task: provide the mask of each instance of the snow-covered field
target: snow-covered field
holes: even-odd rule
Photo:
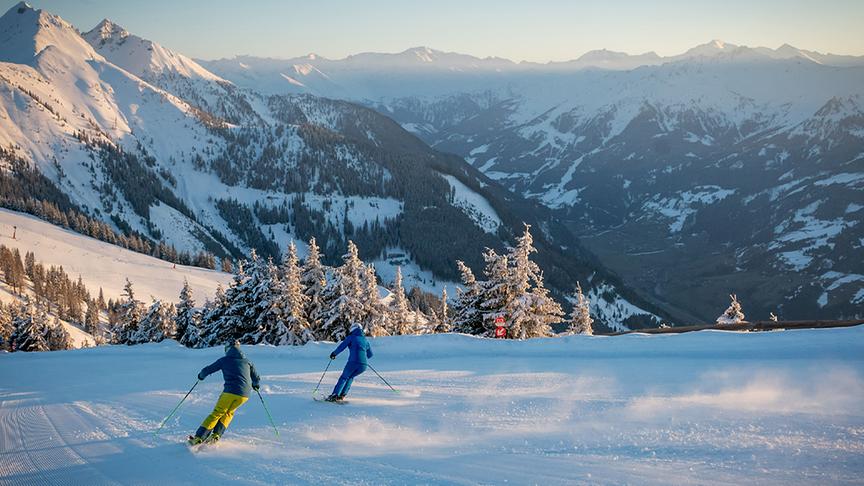
[[[370,370],[358,379],[346,406],[313,402],[310,395],[327,361],[331,344],[312,344],[302,347],[246,347],[246,352],[264,376],[263,392],[280,428],[276,439],[256,396],[242,407],[220,445],[192,454],[182,442],[208,412],[221,389],[221,379],[214,375],[197,388],[158,438],[152,432],[193,383],[198,370],[221,354],[221,349],[187,350],[173,343],[42,353],[0,354],[0,483],[5,484],[512,484],[861,484],[864,464],[864,327],[844,329],[755,333],[704,332],[676,335],[559,338],[521,342],[484,340],[454,335],[375,338],[373,365],[403,393],[391,393]],[[323,382],[331,388],[345,357],[340,357]]]

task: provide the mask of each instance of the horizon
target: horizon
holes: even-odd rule
[[[495,10],[494,22],[482,30],[471,24],[487,17],[489,9],[477,8],[491,3],[483,0],[465,8],[447,0],[435,15],[425,15],[419,20],[402,12],[393,14],[393,0],[377,0],[369,9],[348,5],[326,25],[305,21],[318,18],[317,7],[306,5],[291,6],[268,0],[261,1],[255,10],[268,15],[250,16],[250,21],[237,23],[233,3],[225,0],[209,3],[205,14],[198,11],[203,2],[189,2],[168,8],[158,8],[167,1],[148,2],[152,7],[131,2],[109,2],[105,0],[89,0],[76,5],[58,0],[47,0],[28,4],[64,18],[83,33],[107,19],[136,35],[153,41],[195,59],[209,60],[251,57],[287,60],[311,55],[336,61],[362,53],[395,54],[424,47],[440,52],[466,54],[480,59],[499,58],[517,63],[524,62],[542,64],[575,60],[587,53],[602,50],[637,55],[653,52],[662,57],[679,55],[691,48],[718,40],[738,46],[777,48],[787,44],[799,49],[828,54],[856,56],[864,55],[864,37],[857,33],[853,10],[864,14],[864,4],[845,0],[832,0],[839,8],[772,9],[772,5],[786,5],[774,0],[738,12],[737,17],[710,15],[713,5],[703,2],[673,21],[677,28],[670,25],[669,14],[690,3],[671,0],[653,8],[650,14],[635,15],[643,7],[630,0],[624,0],[639,21],[618,18],[605,7],[598,7],[597,21],[562,34],[559,28],[566,17],[585,6],[583,1],[564,5],[548,0],[535,7],[551,20],[551,25],[536,32],[527,28],[522,15],[534,14],[510,2]],[[458,9],[459,15],[446,30],[437,28],[441,15],[454,14]],[[786,22],[771,21],[771,32],[762,32],[769,16],[787,16]],[[291,9],[289,29],[280,23],[285,8]],[[4,1],[3,13],[16,5],[19,1]],[[749,12],[745,22],[741,22],[742,12]],[[737,10],[727,3],[722,10]],[[392,31],[381,32],[388,23]],[[778,23],[789,27],[777,29]],[[747,5],[737,0],[733,4]]]

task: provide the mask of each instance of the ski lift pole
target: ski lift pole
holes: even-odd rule
[[[367,365],[393,392],[398,393],[399,393],[396,389],[391,386],[387,380],[382,377],[371,365],[367,363]]]
[[[333,361],[332,358],[328,363],[317,385],[316,386],[315,390],[313,390],[313,397],[317,394],[324,377],[329,369],[330,366]]]
[[[259,390],[255,390],[258,395],[267,416],[274,430],[276,437],[279,437],[279,433],[268,408]]]
[[[200,381],[201,380],[196,380],[195,384],[193,385],[183,398],[174,408],[167,417],[163,420],[158,428],[154,433],[154,438],[159,433],[165,424],[176,412],[188,397]]]

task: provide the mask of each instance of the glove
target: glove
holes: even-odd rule
[[[336,358],[336,354],[335,353],[331,353],[330,355],[330,359],[333,360]]]
[[[258,391],[260,387],[260,384],[253,384],[252,387],[255,391]]]
[[[205,377],[203,377],[200,373],[197,375],[197,379],[200,381],[205,379]]]

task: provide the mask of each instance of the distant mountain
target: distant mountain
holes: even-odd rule
[[[776,49],[742,46],[715,40],[670,57],[595,51],[568,63],[510,63],[429,52],[429,62],[418,62],[409,54],[377,55],[394,62],[363,66],[352,60],[306,60],[325,84],[314,78],[298,78],[307,92],[361,102],[387,115],[437,149],[461,155],[476,168],[515,193],[543,203],[565,219],[595,254],[647,298],[696,320],[710,320],[724,308],[728,292],[736,292],[755,317],[765,318],[771,311],[789,318],[861,317],[864,294],[864,206],[864,57],[823,54],[784,45]],[[292,61],[246,59],[242,77],[232,59],[204,63],[208,68],[240,85],[278,93],[284,84],[274,76]]]
[[[562,297],[579,279],[590,293],[598,320],[611,328],[658,323],[663,313],[631,292],[591,256],[547,208],[509,192],[458,157],[434,150],[385,116],[364,106],[302,94],[265,94],[215,74],[197,62],[129,32],[106,19],[83,36],[65,20],[21,2],[0,17],[0,151],[6,182],[16,191],[4,195],[4,203],[25,207],[51,202],[81,225],[80,214],[109,223],[113,230],[168,244],[183,252],[209,251],[219,257],[242,258],[251,248],[276,259],[293,238],[302,242],[316,235],[328,262],[339,259],[349,238],[357,242],[365,259],[375,262],[380,276],[388,283],[396,265],[402,265],[407,284],[436,292],[457,279],[455,260],[462,259],[480,272],[484,247],[504,248],[527,222],[534,227],[539,261],[550,287]],[[292,87],[318,76],[323,84],[329,75],[310,64],[313,58],[294,67]],[[396,59],[386,58],[380,63],[433,63],[440,55],[417,49]],[[373,65],[373,57],[351,62]],[[38,176],[26,171],[36,167]]]

